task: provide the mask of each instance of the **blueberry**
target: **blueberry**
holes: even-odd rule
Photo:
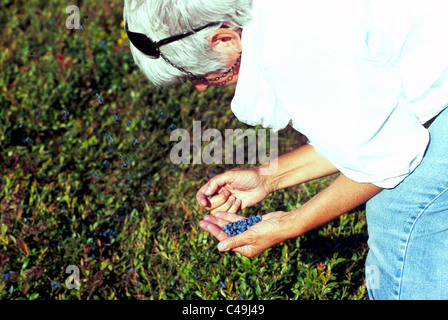
[[[61,288],[61,284],[57,281],[53,281],[52,280],[51,285],[54,289],[59,289]]]
[[[99,93],[96,93],[97,100],[99,104],[103,104],[102,103],[101,97]]]
[[[241,233],[245,231],[250,227],[261,221],[261,215],[251,215],[250,217],[246,219],[242,219],[236,222],[231,222],[228,224],[223,226],[223,231],[227,233],[230,236],[234,236]]]
[[[24,145],[32,144],[32,140],[28,137],[23,141]]]

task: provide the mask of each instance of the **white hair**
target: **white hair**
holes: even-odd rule
[[[205,25],[212,22],[219,22],[228,24],[231,30],[238,30],[246,25],[251,19],[252,0],[125,0],[124,9],[124,19],[128,24],[130,31],[141,33],[145,34],[155,41]],[[199,76],[205,75],[212,72],[226,72],[228,61],[212,50],[211,45],[206,38],[219,28],[218,26],[208,28],[196,34],[161,47],[160,51],[173,63]],[[174,84],[186,78],[185,74],[167,63],[164,59],[150,59],[131,44],[130,48],[135,62],[152,84],[159,85]]]

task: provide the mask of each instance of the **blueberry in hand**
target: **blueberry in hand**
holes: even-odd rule
[[[218,193],[216,193],[213,195],[207,196],[208,199],[212,199],[214,197],[218,195]]]
[[[249,218],[240,220],[235,222],[231,222],[228,224],[223,226],[223,231],[227,233],[230,236],[234,236],[241,233],[245,231],[249,228],[262,220],[261,215],[251,215]]]

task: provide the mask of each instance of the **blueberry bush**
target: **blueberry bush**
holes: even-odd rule
[[[198,222],[207,212],[196,203],[195,196],[198,189],[213,176],[231,169],[251,165],[173,165],[169,157],[173,142],[169,140],[171,132],[178,127],[193,133],[193,121],[200,121],[203,131],[214,127],[223,133],[225,129],[250,128],[236,119],[230,109],[234,87],[214,88],[200,94],[188,83],[166,87],[156,87],[147,82],[132,60],[123,24],[121,1],[76,1],[80,14],[80,29],[66,29],[67,1],[45,0],[0,0],[0,260],[0,299],[104,300],[123,299],[204,299],[208,300],[231,299],[298,299],[366,299],[364,265],[367,249],[365,212],[363,206],[301,237],[284,242],[250,259],[233,252],[221,253],[216,250],[217,239],[199,229]],[[273,211],[294,209],[328,186],[336,176],[332,176],[273,193],[260,204],[244,211],[243,216],[262,215]],[[290,128],[280,132],[280,154],[288,152],[306,143],[307,139]],[[67,284],[69,265],[79,269],[79,285],[76,289]]]

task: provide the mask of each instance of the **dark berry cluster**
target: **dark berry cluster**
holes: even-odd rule
[[[61,285],[60,282],[56,281],[52,281],[51,283],[51,287],[55,289],[61,289]]]
[[[230,236],[234,236],[241,233],[245,231],[249,228],[262,220],[261,215],[251,215],[249,218],[240,220],[223,226],[223,230]]]
[[[101,97],[99,93],[96,93],[97,100],[100,105],[102,104],[102,102]]]

